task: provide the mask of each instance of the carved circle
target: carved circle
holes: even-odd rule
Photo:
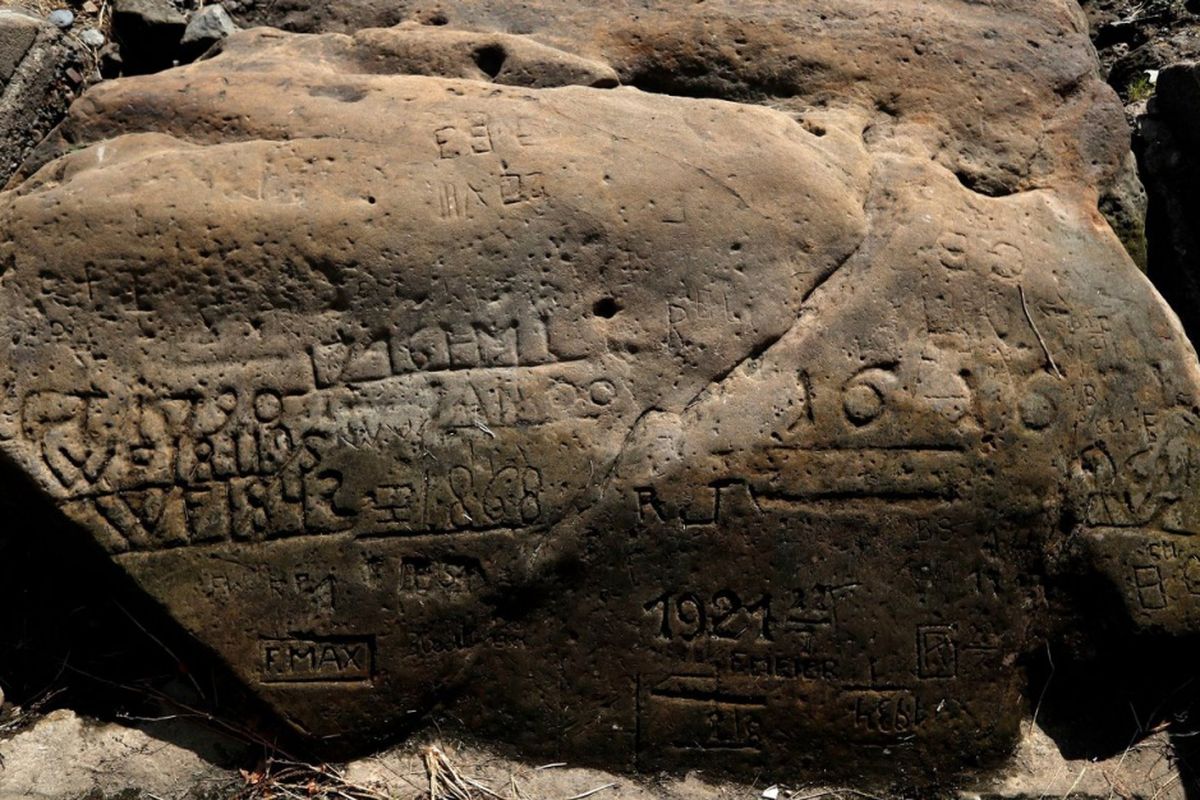
[[[1192,556],[1189,560],[1184,572],[1184,580],[1189,593],[1195,595],[1200,595],[1200,557]]]
[[[227,414],[231,413],[237,407],[237,396],[235,392],[227,389],[221,392],[217,399],[216,403],[219,410]]]
[[[883,397],[879,390],[867,383],[857,383],[847,388],[844,393],[843,405],[847,418],[856,425],[864,425],[876,419],[883,412]]]
[[[617,392],[615,385],[610,381],[606,379],[598,379],[590,384],[589,391],[589,397],[594,404],[602,406],[607,406],[614,400]]]
[[[942,265],[949,269],[956,270],[963,270],[967,265],[968,257],[967,252],[969,243],[967,237],[963,234],[955,232],[945,232],[938,238],[938,244],[941,248],[940,259]]]
[[[269,422],[278,418],[282,410],[282,402],[280,397],[276,393],[269,391],[261,391],[255,398],[254,404],[255,414],[258,420],[264,422]]]
[[[1024,271],[1024,255],[1018,247],[1005,242],[1001,242],[994,246],[989,253],[989,257],[991,264],[991,272],[997,276],[1009,279],[1019,277]]]

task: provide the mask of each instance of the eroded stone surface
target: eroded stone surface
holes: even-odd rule
[[[749,774],[775,764],[812,774],[928,784],[998,760],[1014,746],[1025,701],[1016,660],[1067,618],[1050,613],[1043,577],[1094,563],[1142,628],[1184,634],[1198,625],[1196,354],[1096,210],[1096,185],[1121,162],[1096,133],[1121,122],[1120,107],[1092,81],[1084,36],[1064,3],[921,6],[955,30],[1030,30],[1029,53],[1074,81],[1039,83],[1009,63],[1004,84],[979,74],[971,92],[1039,92],[1002,113],[1004,136],[970,136],[993,111],[946,107],[925,67],[920,91],[880,106],[878,80],[903,61],[884,51],[860,82],[830,81],[826,102],[802,111],[600,88],[629,73],[610,52],[567,53],[528,39],[410,27],[307,38],[260,30],[233,35],[217,58],[155,76],[102,84],[83,98],[38,158],[49,162],[0,200],[2,320],[11,349],[1,366],[0,445],[153,596],[300,731],[361,741],[411,729],[429,709],[450,707],[463,729],[537,751],[628,769],[703,767]],[[845,51],[834,22],[826,40],[781,33],[778,41]]]
[[[564,0],[535,0],[519,4],[489,0],[451,0],[434,4],[391,0],[280,0],[270,3],[245,2],[234,8],[240,21],[306,31],[349,31],[404,22],[526,35],[543,43],[610,62],[625,83],[654,92],[761,102],[800,109],[852,102],[879,112],[872,125],[872,138],[917,138],[924,150],[974,188],[994,195],[1046,185],[1054,175],[1105,188],[1119,175],[1128,145],[1117,99],[1099,77],[1094,52],[1087,40],[1087,20],[1076,3],[1062,0],[991,0],[984,2],[901,0],[809,0],[792,4],[752,0],[646,3],[623,0],[595,7]]]

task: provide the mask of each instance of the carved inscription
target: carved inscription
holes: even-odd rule
[[[767,699],[764,695],[723,689],[712,679],[700,676],[678,675],[657,681],[648,687],[641,711],[641,728],[647,739],[662,747],[691,751],[734,751],[757,756],[763,749],[764,726],[763,715],[767,708]]]
[[[922,706],[920,696],[907,690],[890,690],[878,691],[849,691],[845,696],[850,703],[851,717],[855,730],[868,734],[877,734],[892,737],[909,733],[922,726],[928,719]]]
[[[163,607],[298,729],[354,747],[417,725],[430,710],[527,752],[624,768],[692,768],[750,774],[788,764],[826,782],[881,780],[920,797],[930,786],[898,786],[915,775],[945,788],[1016,742],[1027,682],[1018,667],[1048,632],[1073,631],[1068,592],[1102,573],[1138,627],[1157,635],[1194,634],[1200,619],[1200,375],[1177,326],[1079,195],[1078,148],[1042,123],[1092,104],[1094,92],[1034,94],[1033,134],[1056,137],[1034,154],[1012,145],[986,176],[970,172],[994,126],[950,123],[920,132],[947,114],[879,85],[868,47],[824,47],[822,54],[857,59],[861,89],[799,119],[778,109],[777,85],[740,93],[746,102],[596,89],[613,81],[608,66],[654,61],[655,37],[599,36],[595,63],[534,38],[488,32],[482,24],[406,26],[320,41],[276,36],[248,62],[236,41],[220,58],[90,94],[63,159],[0,197],[0,216],[14,231],[0,242],[0,461],[27,477]],[[906,137],[862,131],[885,96]],[[783,36],[768,50],[805,72],[803,37]],[[870,28],[880,15],[857,15],[825,21],[840,35]],[[186,143],[163,120],[205,129],[209,148]],[[970,47],[964,74],[986,75],[992,51]],[[976,4],[964,25],[990,31],[991,4]],[[463,58],[474,80],[431,75]],[[792,31],[787,4],[775,4],[776,28]],[[427,71],[390,67],[431,54]],[[932,162],[910,143],[936,142]],[[1038,143],[1023,128],[1004,141]]]
[[[953,678],[957,676],[958,668],[954,630],[952,626],[938,625],[920,626],[917,632],[918,676],[924,679]]]
[[[503,325],[489,326],[482,325],[430,326],[411,332],[395,332],[386,338],[355,346],[339,342],[315,345],[311,353],[314,374],[319,388],[344,383],[367,383],[416,372],[435,372],[493,367],[531,367],[568,360],[553,351],[545,320],[534,317],[513,320]]]
[[[259,643],[261,679],[264,683],[358,682],[369,681],[372,675],[374,641],[372,637],[355,638],[319,638],[263,639]]]
[[[687,592],[675,593],[667,592],[647,602],[643,607],[658,623],[658,635],[664,639],[680,638],[689,641],[699,636],[736,640],[745,637],[771,640],[770,596],[765,594],[750,602],[744,602],[736,592],[726,589],[714,593],[710,596]]]

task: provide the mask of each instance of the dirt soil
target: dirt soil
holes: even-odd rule
[[[232,740],[205,727],[201,721],[178,716],[120,724],[91,721],[62,708],[0,740],[0,800],[256,800],[298,798],[309,800],[378,800],[432,798],[441,800],[705,800],[900,800],[854,789],[771,782],[764,777],[749,784],[718,783],[700,772],[634,778],[560,763],[541,764],[521,763],[463,743],[428,739],[343,765],[311,765],[279,753],[239,767],[230,757],[238,749]],[[1118,800],[1184,800],[1189,796],[1178,772],[1165,732],[1156,733],[1107,760],[1065,760],[1047,734],[1027,721],[1023,739],[1006,775],[951,796],[963,800],[1023,800],[1043,797]]]

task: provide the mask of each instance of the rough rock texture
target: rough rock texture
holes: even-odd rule
[[[238,28],[221,5],[209,5],[198,10],[189,19],[180,43],[183,51],[199,55],[217,42],[233,33]]]
[[[57,28],[31,16],[15,11],[0,9],[0,185],[4,184],[32,148],[63,116],[74,94],[75,83],[68,76],[68,71],[78,65],[78,54]]]
[[[876,111],[873,134],[880,137],[896,131],[920,140],[921,147],[973,188],[993,195],[1045,185],[1051,174],[1106,188],[1119,174],[1126,147],[1115,99],[1099,80],[1083,14],[1074,3],[1003,0],[981,4],[956,2],[817,0],[799,3],[743,2],[641,4],[627,0],[596,7],[563,0],[540,0],[519,4],[470,0],[432,4],[378,0],[284,0],[251,4],[236,15],[246,24],[263,23],[300,31],[353,30],[408,21],[468,29],[524,34],[553,46],[611,63],[623,82],[646,90],[690,96],[760,101],[797,109],[849,102]]]
[[[1101,208],[1136,262],[1145,268],[1144,204],[1131,163],[1121,166],[1128,142],[1119,122],[1107,111],[1112,101],[1096,78],[1094,55],[1079,36],[1087,26],[1075,3],[1004,0],[984,4],[901,2],[866,3],[841,0],[801,3],[740,2],[647,4],[626,0],[596,8],[564,0],[543,0],[519,4],[466,0],[433,4],[390,0],[283,0],[279,2],[228,4],[243,21],[302,31],[344,31],[408,21],[530,35],[567,50],[610,61],[624,82],[644,89],[693,96],[762,101],[799,110],[852,96],[864,106],[872,105],[909,129],[919,120],[925,148],[972,188],[992,195],[1044,185],[1047,162],[1061,162],[1063,146],[1080,158],[1078,167],[1101,192]]]
[[[272,770],[220,768],[200,759],[179,743],[212,742],[213,734],[202,729],[186,731],[186,723],[143,723],[141,728],[83,720],[68,711],[56,711],[30,728],[0,743],[0,800],[78,800],[82,797],[130,800],[216,800],[259,789],[259,797],[269,792]],[[856,800],[862,793],[794,782],[786,772],[773,783],[739,784],[720,781],[701,772],[632,780],[628,777],[562,763],[535,765],[515,762],[487,751],[460,744],[413,742],[407,746],[337,767],[344,785],[369,796],[404,798],[427,797],[426,747],[437,746],[456,773],[489,787],[498,800],[559,800],[589,793],[603,800],[756,800],[771,796],[772,785],[781,800]],[[1024,722],[1020,744],[1010,770],[949,796],[964,800],[1041,800],[1047,797],[1081,800],[1185,800],[1187,787],[1173,763],[1170,743],[1161,731],[1109,760],[1065,760],[1043,730]],[[289,796],[278,789],[273,796]]]
[[[1097,77],[1079,10],[1067,2],[812,3],[681,6],[636,17],[554,3],[555,37],[414,27],[312,37],[257,30],[233,35],[216,58],[157,75],[102,84],[86,95],[0,203],[0,324],[9,347],[0,364],[0,448],[133,577],[294,727],[326,742],[370,742],[414,728],[431,709],[450,709],[458,728],[550,756],[626,769],[790,770],[806,777],[927,787],[999,764],[1017,743],[1028,698],[1018,661],[1076,618],[1065,586],[1090,576],[1099,588],[1075,599],[1088,615],[1168,636],[1194,633],[1200,619],[1199,374],[1194,351],[1097,210],[1098,192],[1122,174],[1121,105]],[[475,26],[450,5],[449,22]]]

